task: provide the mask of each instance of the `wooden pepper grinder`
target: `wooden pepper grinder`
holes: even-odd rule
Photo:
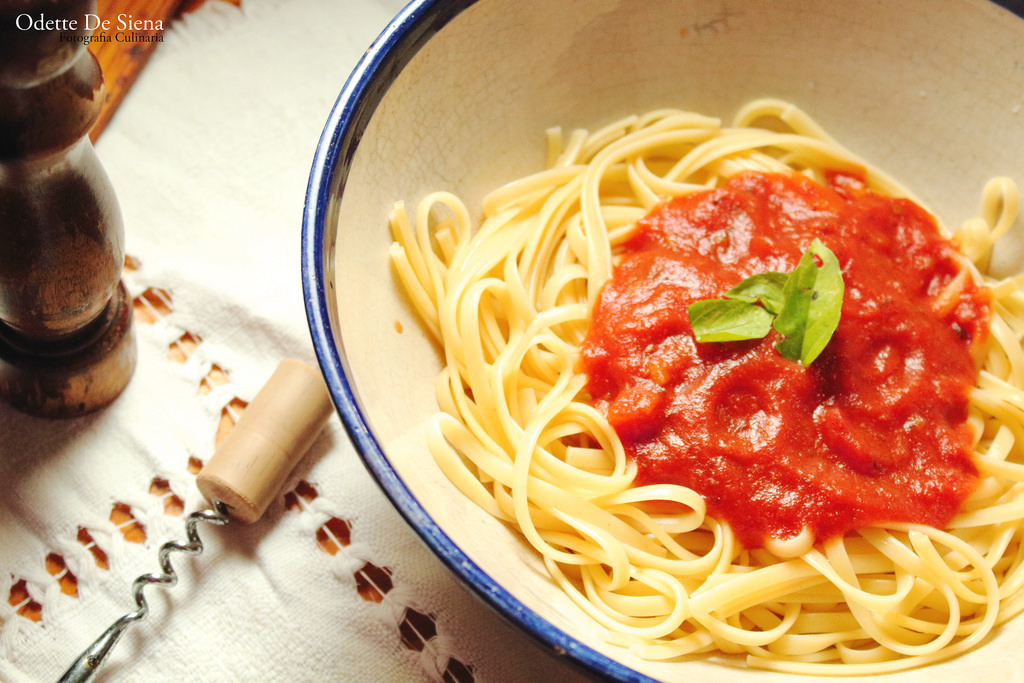
[[[120,279],[124,260],[124,228],[115,193],[87,136],[105,101],[101,68],[86,47],[85,38],[90,35],[86,14],[96,17],[96,0],[0,0],[0,396],[23,411],[47,417],[72,417],[106,406],[118,396],[134,372],[136,353],[132,329],[130,300]]]

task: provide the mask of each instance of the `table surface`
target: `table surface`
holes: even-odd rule
[[[291,357],[315,363],[304,314],[299,268],[301,211],[312,155],[328,113],[349,71],[402,4],[399,0],[228,0],[139,2],[100,2],[97,13],[111,22],[110,42],[95,43],[110,89],[109,106],[93,135],[98,154],[116,189],[125,223],[127,263],[123,278],[133,299],[139,366],[125,393],[109,408],[74,420],[52,421],[30,417],[0,403],[0,680],[14,682],[56,680],[84,648],[120,616],[134,609],[130,585],[137,575],[158,570],[157,551],[164,542],[184,539],[184,516],[206,506],[194,483],[196,473],[280,360]],[[150,614],[127,632],[98,679],[114,681],[442,680],[463,681],[581,680],[582,676],[496,616],[457,582],[409,529],[365,471],[335,415],[262,520],[254,525],[199,526],[206,550],[199,556],[172,555],[179,581],[172,589],[148,588]],[[163,20],[159,41],[134,44],[118,39],[117,18],[123,14]]]

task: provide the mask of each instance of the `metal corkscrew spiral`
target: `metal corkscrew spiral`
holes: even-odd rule
[[[200,521],[218,525],[226,525],[230,520],[227,507],[218,501],[214,501],[213,509],[194,512],[187,517],[186,526],[187,544],[172,541],[162,544],[158,557],[161,574],[150,573],[137,577],[132,584],[133,596],[138,609],[123,616],[115,622],[89,647],[79,657],[60,679],[58,683],[83,683],[92,679],[122,636],[132,624],[144,618],[150,610],[144,592],[147,586],[156,584],[169,589],[178,583],[178,576],[172,565],[170,557],[172,553],[179,552],[191,555],[199,555],[205,550],[196,526]]]
[[[249,524],[258,520],[281,488],[297,462],[313,443],[333,408],[322,378],[316,370],[298,361],[288,360],[282,363],[246,409],[223,443],[197,476],[196,485],[213,508],[191,513],[186,519],[185,527],[187,542],[169,541],[160,546],[158,557],[160,572],[142,575],[133,580],[132,591],[137,609],[122,616],[82,653],[60,679],[58,683],[83,683],[92,680],[129,627],[147,616],[149,608],[144,592],[147,586],[174,587],[179,579],[171,561],[172,553],[199,555],[205,550],[197,528],[199,521],[224,526],[233,518]]]

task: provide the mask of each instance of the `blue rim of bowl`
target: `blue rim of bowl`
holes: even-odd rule
[[[336,293],[326,277],[334,261],[333,239],[340,199],[351,165],[356,145],[389,86],[416,53],[431,37],[476,0],[414,0],[389,23],[363,56],[344,85],[332,109],[316,149],[306,195],[303,218],[301,274],[307,319],[319,365],[341,420],[360,457],[391,502],[432,551],[466,585],[508,621],[518,626],[558,657],[602,677],[638,683],[654,681],[574,639],[533,612],[476,565],[434,521],[394,471],[361,411],[344,358],[336,343],[338,324],[330,305]]]

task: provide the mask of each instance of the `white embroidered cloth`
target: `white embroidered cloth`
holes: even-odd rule
[[[212,455],[221,413],[251,398],[281,360],[293,356],[315,364],[304,313],[299,272],[300,220],[310,165],[323,123],[351,68],[400,6],[399,0],[243,0],[241,8],[214,0],[172,25],[96,147],[118,194],[125,220],[127,251],[135,265],[123,277],[143,316],[137,321],[138,369],[125,393],[110,408],[83,418],[59,422],[32,418],[0,404],[0,680],[10,683],[53,681],[118,617],[135,609],[130,585],[137,575],[158,570],[157,550],[165,541],[184,540],[184,515],[207,506],[194,486],[195,465]],[[497,681],[578,680],[581,676],[505,623],[467,592],[413,534],[367,474],[335,416],[261,523],[198,527],[207,549],[200,556],[172,555],[180,579],[177,587],[146,589],[151,614],[128,630],[99,678],[108,681]]]

